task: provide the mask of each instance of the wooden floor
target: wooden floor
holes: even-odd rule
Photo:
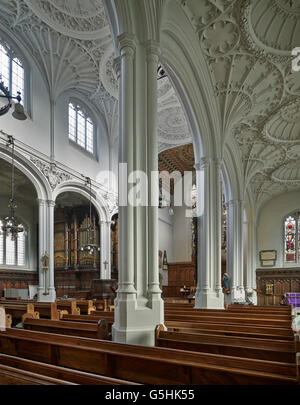
[[[120,344],[111,341],[111,329],[114,319],[114,311],[102,311],[108,307],[91,301],[42,303],[19,301],[0,301],[8,314],[6,331],[0,332],[0,385],[114,385],[118,384],[205,385],[299,385],[299,359],[300,347],[299,342],[292,329],[292,321],[291,308],[287,306],[262,307],[231,306],[226,310],[195,309],[191,303],[165,303],[165,325],[157,325],[155,333],[155,347]],[[21,322],[24,328],[10,328],[10,323]]]

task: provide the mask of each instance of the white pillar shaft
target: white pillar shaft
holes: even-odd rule
[[[211,308],[224,308],[224,299],[221,287],[221,194],[220,171],[220,161],[209,158],[202,158],[200,167],[197,168],[197,178],[202,180],[197,181],[198,202],[202,199],[204,203],[203,214],[199,219],[198,244],[198,253],[199,257],[198,264],[198,282],[195,305],[196,307]]]
[[[127,163],[128,176],[133,171],[134,163],[133,146],[134,142],[133,137],[133,123],[134,107],[133,86],[134,82],[133,78],[134,70],[133,62],[134,58],[134,49],[127,44],[121,50],[121,87],[120,110],[121,119],[119,159],[120,163]],[[119,231],[120,235],[119,277],[119,291],[126,293],[136,293],[134,286],[134,214],[133,207],[129,204],[125,207],[121,206],[119,210],[120,227]],[[128,191],[131,189],[128,186]]]
[[[38,296],[38,300],[41,300],[40,296],[44,293],[44,273],[42,269],[42,265],[41,258],[45,251],[46,241],[45,243],[46,231],[46,201],[44,200],[38,200],[39,206],[39,220],[38,224],[39,228],[39,256],[38,254],[39,260],[38,266],[39,268],[39,279]]]
[[[50,301],[54,301],[56,297],[55,290],[54,266],[54,216],[55,202],[53,201],[49,201],[48,204],[49,204],[48,213],[48,235],[49,257],[49,299]]]
[[[56,299],[54,276],[54,212],[55,202],[51,201],[39,200],[39,277],[38,300],[50,302]],[[49,256],[49,268],[46,272],[46,277],[45,274],[45,270],[42,269],[42,264],[41,259],[44,253],[47,253]]]
[[[148,182],[148,266],[148,294],[160,294],[159,281],[158,254],[159,249],[158,244],[159,235],[158,234],[158,207],[151,204],[154,200],[158,205],[158,182],[153,179],[151,182],[151,176],[152,172],[158,172],[158,150],[157,127],[158,123],[157,114],[158,110],[157,101],[157,79],[158,57],[157,47],[150,45],[147,50],[147,107],[147,140]]]
[[[101,220],[100,225],[101,239],[100,237],[101,245],[100,257],[101,262],[100,267],[100,278],[103,279],[110,279],[111,275],[111,258],[110,254],[111,238],[110,226],[111,222],[107,221],[102,221]]]
[[[244,281],[243,270],[244,266],[243,253],[243,206],[242,201],[238,200],[232,200],[227,203],[228,221],[227,231],[228,233],[227,260],[227,271],[229,275],[230,279],[230,286],[232,294],[232,300],[234,300],[236,296],[243,297],[244,295]]]

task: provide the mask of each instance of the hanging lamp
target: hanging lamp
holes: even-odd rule
[[[12,241],[17,240],[18,234],[24,231],[24,228],[20,225],[19,225],[15,215],[15,213],[17,206],[14,193],[15,183],[14,157],[14,139],[12,136],[8,136],[8,140],[7,145],[12,147],[12,160],[11,183],[11,194],[8,207],[10,211],[8,217],[6,217],[2,229],[6,234],[10,236]]]
[[[87,231],[87,243],[82,245],[80,248],[80,251],[89,253],[91,256],[96,250],[96,252],[100,252],[100,246],[95,243],[94,244],[94,239],[92,231],[92,202],[91,200],[92,196],[91,183],[91,179],[88,177],[86,177],[86,184],[89,185],[89,192],[90,196],[89,205],[89,213],[88,224],[87,228],[83,229]]]

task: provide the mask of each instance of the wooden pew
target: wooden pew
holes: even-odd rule
[[[93,374],[71,369],[34,361],[4,354],[0,354],[0,367],[3,366],[9,367],[13,369],[21,370],[56,379],[65,381],[65,382],[83,385],[139,385],[139,384],[124,380],[116,379],[100,375]],[[2,384],[1,378],[0,380]]]
[[[146,384],[200,384],[245,384],[249,385],[256,384],[296,385],[297,381],[295,364],[267,361],[268,360],[247,359],[229,356],[154,347],[120,344],[112,342],[52,334],[18,329],[11,329],[0,333],[0,348],[2,353],[17,356],[58,366],[77,369],[83,371],[99,374]]]
[[[93,304],[96,308],[96,310],[105,311],[105,312],[108,311],[108,306],[107,299],[93,299]]]
[[[80,309],[77,305],[77,301],[75,300],[56,300],[57,308],[60,310],[64,310],[68,311],[69,314],[76,315],[80,315]]]
[[[294,336],[293,331],[289,328],[267,328],[259,326],[254,326],[234,324],[226,324],[210,322],[202,323],[204,322],[192,322],[166,321],[165,324],[168,330],[172,331],[189,333],[214,334],[221,334],[227,336],[239,336],[272,339],[289,340],[294,341]]]
[[[224,311],[240,312],[263,313],[263,312],[281,314],[290,314],[291,312],[291,307],[289,306],[257,306],[235,305],[229,305],[227,309],[224,308]],[[183,304],[179,303],[171,303],[165,302],[164,305],[165,308],[180,308],[186,310],[187,308],[194,309],[195,309],[193,304],[189,304],[187,303]]]
[[[112,324],[114,323],[114,319],[110,316],[106,317],[104,316],[84,315],[71,315],[65,314],[67,315],[63,315],[62,320],[68,322],[77,322],[84,323],[97,324],[97,323],[102,320],[106,320],[105,321],[107,325],[109,336],[111,336]]]
[[[168,328],[175,331],[181,331],[191,333],[200,333],[205,334],[209,333],[220,334],[230,336],[242,336],[249,337],[286,340],[294,340],[294,335],[291,328],[264,327],[263,325],[255,326],[257,325],[246,325],[237,323],[233,324],[221,323],[215,323],[213,318],[211,321],[202,322],[174,321],[166,321],[165,323]],[[101,319],[105,319],[108,325],[109,333],[111,333],[111,327],[114,321],[114,317],[108,313],[102,313],[98,316],[93,314],[94,315],[63,315],[63,319],[64,321],[96,323]]]
[[[228,309],[235,309],[250,310],[253,308],[257,310],[271,310],[285,311],[289,312],[291,307],[288,305],[255,305],[251,306],[247,305],[231,304],[228,307]]]
[[[9,304],[3,301],[2,300],[1,304],[5,309],[6,314],[10,315],[10,318],[13,326],[21,322],[22,322],[23,317],[28,317],[32,318],[37,319],[39,318],[39,314],[34,308],[33,304]]]
[[[18,369],[0,364],[0,385],[78,385],[67,381],[47,376],[34,373],[31,371],[27,371]]]
[[[105,320],[100,320],[96,323],[70,322],[58,320],[60,321],[41,319],[25,319],[23,322],[23,328],[29,330],[45,332],[54,333],[65,335],[70,335],[89,338],[98,339],[109,340],[109,333],[108,326]]]
[[[245,317],[248,319],[259,319],[288,321],[292,321],[292,315],[284,314],[269,314],[264,312],[262,313],[251,313],[250,311],[246,313],[226,311],[226,310],[197,309],[188,308],[184,310],[184,309],[169,308],[165,308],[165,313],[171,314],[182,315],[188,314],[189,315],[198,315],[209,316],[213,318],[218,317],[225,318],[223,317],[236,318]]]
[[[111,320],[115,319],[114,318],[114,311],[107,311],[109,312],[104,311],[100,311],[96,310],[98,311],[93,311],[93,314],[92,312],[91,316],[95,316],[99,318]]]
[[[221,323],[230,325],[231,324],[248,325],[270,327],[288,328],[292,325],[290,320],[279,320],[267,319],[253,318],[251,319],[245,316],[233,317],[229,316],[219,317],[209,315],[184,313],[178,314],[172,311],[165,311],[165,320],[168,321],[198,322],[204,323],[207,322]]]
[[[296,347],[295,342],[290,342],[278,340],[238,337],[232,337],[217,335],[193,334],[165,331],[163,325],[159,325],[156,329],[156,346],[207,353],[211,353],[248,358],[254,358],[273,361],[291,363],[296,363]]]
[[[80,314],[86,314],[88,315],[92,313],[92,312],[97,310],[96,306],[94,304],[93,300],[78,300],[76,301],[77,305],[77,308],[78,306],[80,310]]]
[[[27,311],[26,317],[28,318],[32,317],[36,319],[43,318],[49,319],[56,320],[60,319],[63,315],[68,313],[68,311],[64,310],[58,310],[57,305],[56,303],[38,302],[32,300],[29,305],[27,301],[28,300],[18,300],[20,301],[13,303],[14,307],[18,307],[22,310],[20,311],[24,311],[25,306],[25,304],[27,309],[30,308],[30,309],[31,310]],[[33,313],[38,313],[38,316],[32,316],[29,314]],[[27,306],[30,305],[30,307]]]

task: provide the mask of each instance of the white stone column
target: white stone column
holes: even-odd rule
[[[244,284],[243,278],[244,278],[243,238],[243,202],[239,200],[231,200],[226,203],[227,209],[227,216],[228,220],[227,227],[227,273],[229,274],[231,295],[230,296],[231,302],[243,300],[245,299]]]
[[[124,34],[118,38],[121,62],[119,110],[120,118],[119,133],[119,162],[127,164],[128,177],[137,170],[148,175],[147,196],[139,206],[132,205],[129,200],[127,206],[122,206],[122,200],[120,196],[120,188],[126,181],[127,187],[127,195],[131,195],[137,184],[128,184],[128,178],[122,178],[119,173],[119,285],[115,302],[115,318],[112,330],[113,341],[128,343],[148,345],[154,345],[154,333],[156,325],[163,322],[163,303],[159,287],[158,260],[158,213],[156,207],[150,207],[151,196],[156,192],[158,205],[158,180],[149,185],[152,170],[157,170],[157,86],[158,46],[153,42],[142,44],[136,42],[133,36]]]
[[[39,276],[40,278],[38,292],[38,300],[45,302],[54,302],[56,298],[55,286],[54,279],[54,213],[55,201],[49,201],[39,200],[39,242],[40,246],[39,251],[40,258],[39,269]],[[47,253],[49,256],[49,268],[46,272],[46,289],[44,283],[44,271],[42,268],[41,258],[44,253]]]
[[[44,291],[45,293],[44,276],[44,272],[42,269],[42,264],[41,259],[46,250],[47,243],[46,242],[46,222],[47,206],[46,208],[47,203],[46,201],[42,199],[38,199],[39,209],[39,219],[38,223],[39,235],[39,249],[38,256],[39,260],[38,267],[39,278],[38,295],[38,301],[42,301],[45,300],[45,296],[43,297]]]
[[[195,308],[217,308],[224,309],[224,296],[221,286],[221,191],[220,168],[220,161],[216,159],[206,157],[201,159],[200,164],[196,165],[197,187],[197,204],[201,204],[200,201],[203,200],[203,211],[198,219],[198,280],[195,301]]]
[[[110,279],[111,277],[111,232],[110,228],[111,224],[111,221],[101,221],[99,222],[100,228],[100,264],[100,278],[103,279]]]
[[[247,223],[247,252],[246,269],[245,292],[250,301],[255,305],[257,305],[256,281],[256,232],[254,220],[250,219]]]
[[[134,87],[134,61],[136,45],[133,37],[128,35],[119,39],[121,56],[121,84],[119,104],[119,111],[121,122],[119,145],[119,163],[126,163],[128,174],[132,172],[134,168],[134,157],[133,153],[134,141],[134,95],[133,91]],[[119,289],[120,297],[128,300],[133,299],[137,292],[134,285],[134,211],[132,206],[128,204],[125,206],[120,206],[119,209],[119,250],[120,257],[119,264],[120,269],[119,274]],[[127,184],[129,193],[131,187]]]
[[[159,60],[159,47],[155,42],[149,41],[146,46],[147,78],[147,154],[148,165],[147,169],[148,179],[148,263],[148,294],[153,303],[158,300],[158,310],[162,308],[161,299],[161,291],[159,285],[159,272],[158,253],[159,249],[158,218],[158,207],[151,203],[158,203],[159,199],[159,194],[158,179],[151,178],[151,174],[158,171],[158,138],[157,134],[158,126],[158,106],[157,71]]]

